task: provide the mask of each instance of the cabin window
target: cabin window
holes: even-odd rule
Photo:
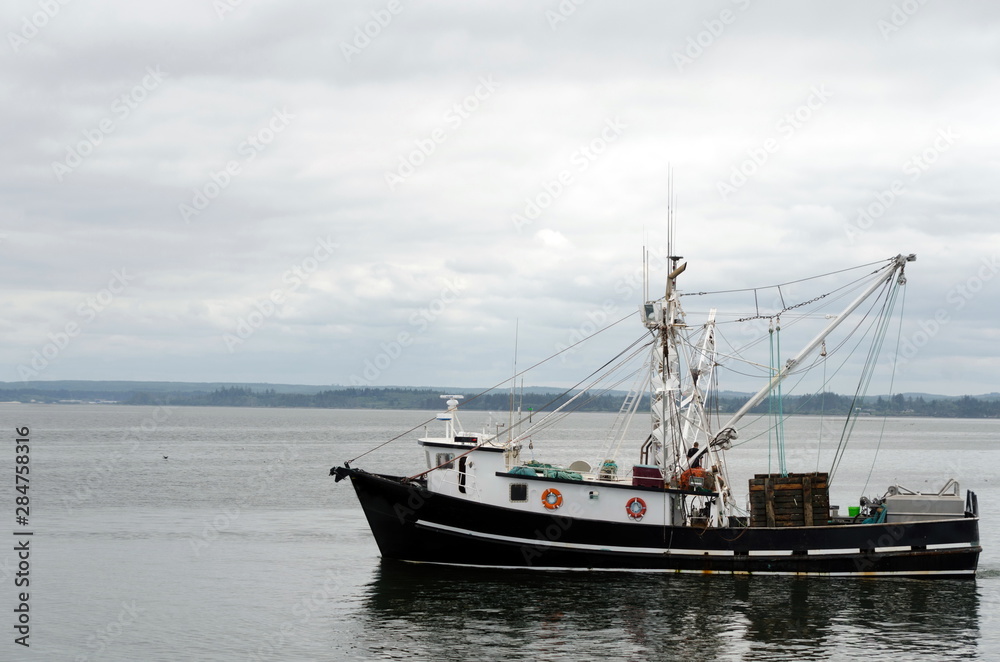
[[[435,466],[438,467],[451,469],[454,468],[453,462],[455,455],[454,453],[437,453],[435,459]]]
[[[462,456],[459,460],[459,479],[458,488],[460,493],[466,493],[466,474],[467,456]]]
[[[509,494],[511,502],[527,502],[528,492],[527,484],[521,483],[516,483],[509,486]]]

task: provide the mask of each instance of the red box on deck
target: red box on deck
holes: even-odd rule
[[[633,470],[632,486],[656,487],[663,488],[664,484],[662,473],[659,467],[644,465],[634,465]]]

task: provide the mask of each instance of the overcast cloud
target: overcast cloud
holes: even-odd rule
[[[6,39],[0,80],[4,94],[0,250],[5,296],[0,297],[0,380],[105,379],[484,387],[510,375],[516,325],[520,367],[542,359],[597,319],[619,319],[638,307],[642,244],[663,255],[669,165],[678,198],[677,249],[690,264],[680,286],[699,291],[764,285],[913,252],[902,333],[922,345],[896,381],[896,390],[954,394],[999,391],[1000,243],[997,224],[1000,7],[994,2],[572,2],[381,2],[349,3],[206,0],[158,3],[10,1],[0,11]],[[530,385],[572,384],[585,363],[605,359],[642,332],[637,317],[526,379]],[[721,388],[742,389],[740,378],[721,373]]]

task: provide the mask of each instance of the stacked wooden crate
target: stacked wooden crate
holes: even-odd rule
[[[757,474],[750,481],[751,526],[759,527],[806,526],[823,525],[829,521],[828,473],[803,473],[784,476],[777,474]]]

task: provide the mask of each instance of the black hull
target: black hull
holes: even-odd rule
[[[417,483],[407,484],[394,477],[376,475],[354,469],[337,468],[338,478],[350,477],[383,557],[405,561],[495,567],[713,573],[931,577],[974,577],[979,555],[978,517],[919,522],[770,528],[707,528],[642,525],[577,519],[551,514],[518,511],[432,493]]]

